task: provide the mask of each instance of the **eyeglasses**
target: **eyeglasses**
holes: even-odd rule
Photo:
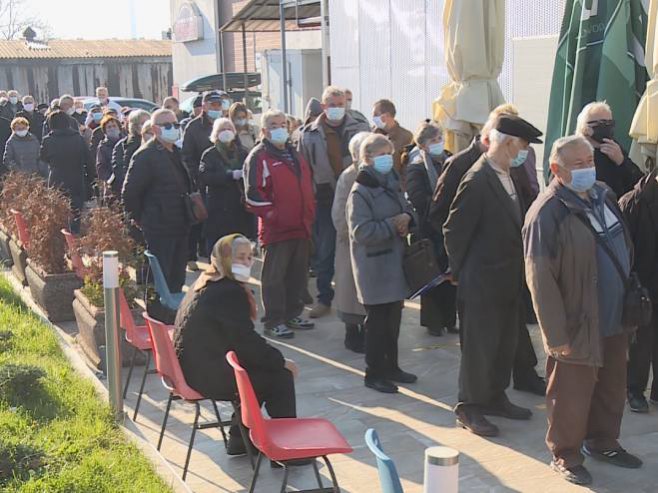
[[[176,122],[174,123],[169,122],[165,123],[159,124],[156,125],[167,130],[170,130],[172,127],[176,129],[180,128],[180,123]]]
[[[586,123],[590,126],[609,126],[614,127],[615,125],[615,120],[613,119],[602,119],[598,120],[589,121]]]

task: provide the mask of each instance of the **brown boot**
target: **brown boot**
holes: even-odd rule
[[[331,307],[319,302],[314,305],[309,314],[310,318],[320,318],[330,313]]]
[[[487,437],[494,437],[499,435],[499,430],[497,426],[487,420],[479,409],[475,406],[460,406],[455,409],[455,413],[457,417],[457,425],[472,432],[477,435]]]

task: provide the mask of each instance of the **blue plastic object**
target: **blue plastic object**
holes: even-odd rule
[[[366,430],[365,440],[368,447],[376,458],[382,493],[404,493],[402,487],[396,467],[392,459],[386,455],[382,448],[377,432],[373,428]]]
[[[160,265],[157,257],[147,250],[145,254],[148,260],[154,280],[155,288],[160,298],[161,304],[172,310],[178,310],[184,296],[184,292],[176,293],[171,293]]]

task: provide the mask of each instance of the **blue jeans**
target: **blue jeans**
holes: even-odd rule
[[[317,278],[318,301],[326,306],[330,306],[334,297],[334,291],[331,284],[334,276],[334,266],[336,234],[331,215],[332,204],[317,203],[316,218],[313,230],[313,238],[315,249],[315,267]]]

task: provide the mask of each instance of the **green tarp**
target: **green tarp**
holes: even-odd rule
[[[630,147],[631,140],[628,134],[635,110],[645,88],[647,75],[644,65],[644,51],[647,23],[646,0],[567,0],[555,62],[551,92],[544,159],[544,175],[548,181],[550,171],[547,162],[553,142],[562,136],[572,134],[576,127],[577,116],[585,105],[593,101],[607,101],[611,107],[617,124],[615,137],[627,152]]]

